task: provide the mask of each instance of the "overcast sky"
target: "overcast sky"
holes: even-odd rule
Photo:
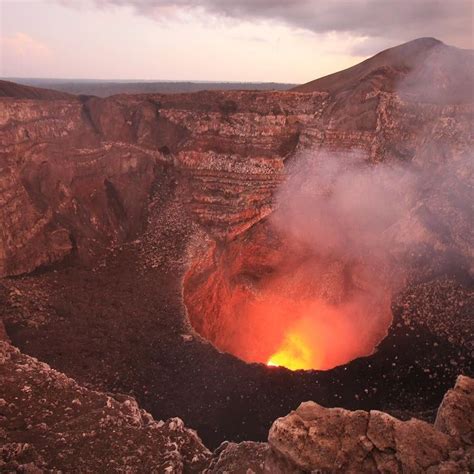
[[[4,77],[92,78],[105,79],[248,81],[267,81],[301,83],[350,66],[383,49],[421,36],[433,36],[449,44],[465,48],[473,48],[473,14],[474,0],[126,0],[0,0],[0,75]]]

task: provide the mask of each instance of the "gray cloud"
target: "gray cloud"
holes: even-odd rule
[[[317,33],[339,32],[369,37],[367,41],[358,45],[354,52],[364,55],[370,54],[383,47],[423,36],[433,36],[447,43],[466,48],[473,48],[473,34],[472,19],[474,2],[470,0],[334,0],[327,1],[315,0],[128,0],[93,0],[98,6],[118,5],[134,7],[138,13],[152,17],[159,18],[172,8],[177,9],[200,9],[212,14],[235,19],[256,20],[275,20],[297,28],[301,28]]]

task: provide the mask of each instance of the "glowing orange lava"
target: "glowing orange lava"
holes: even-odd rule
[[[315,354],[313,348],[305,340],[304,335],[299,333],[296,331],[291,331],[286,335],[282,344],[278,351],[269,358],[267,365],[272,366],[280,366],[285,367],[291,370],[298,370],[302,369],[307,370],[316,368],[315,365]]]

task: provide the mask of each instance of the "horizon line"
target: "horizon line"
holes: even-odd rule
[[[271,84],[294,85],[298,85],[301,83],[291,82],[267,81],[252,80],[246,81],[212,80],[208,80],[176,79],[177,80],[169,79],[109,79],[87,78],[73,78],[51,77],[12,76],[0,76],[0,79],[14,82],[16,80],[22,80],[61,81],[68,82],[72,81],[91,82],[101,82],[108,83],[112,82],[121,83],[190,83],[213,84],[219,83],[228,84]]]

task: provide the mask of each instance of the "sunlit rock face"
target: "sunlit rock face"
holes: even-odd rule
[[[473,52],[451,48],[426,38],[389,50],[356,67],[336,74],[329,82],[338,87],[330,88],[323,79],[297,90],[310,92],[205,92],[194,94],[118,96],[102,99],[70,96],[2,82],[0,104],[0,216],[5,223],[0,234],[0,275],[20,274],[63,259],[72,253],[90,261],[106,247],[136,237],[145,227],[148,198],[154,182],[159,182],[163,165],[188,179],[187,207],[197,221],[217,240],[232,239],[272,212],[272,196],[284,178],[285,163],[306,149],[316,153],[356,152],[369,162],[411,162],[418,166],[431,166],[448,161],[451,168],[470,155],[473,97],[464,84],[472,84]],[[429,88],[423,78],[431,74],[434,78]],[[466,166],[459,166],[459,173],[466,179]],[[439,202],[435,211],[447,211]],[[448,74],[455,67],[457,75]]]
[[[269,433],[269,443],[275,453],[286,459],[295,470],[300,469],[302,473],[317,470],[331,472],[420,472],[469,472],[473,466],[472,434],[473,380],[467,377],[460,376],[454,388],[447,393],[439,409],[437,419],[434,425],[413,418],[403,422],[380,411],[356,411],[352,412],[339,408],[327,409],[313,402],[302,403],[298,408],[287,416],[276,420]],[[450,420],[445,424],[444,419]]]
[[[342,71],[326,76],[296,87],[292,90],[300,92],[324,91],[336,96],[345,97],[366,92],[371,89],[377,88],[385,92],[397,92],[404,100],[444,105],[465,103],[467,99],[472,101],[472,85],[474,51],[449,46],[434,38],[424,37],[386,50],[361,63]]]
[[[93,100],[85,104],[75,98],[68,100],[17,100],[9,98],[0,101],[0,146],[2,159],[0,165],[0,191],[2,228],[0,232],[0,275],[20,274],[59,261],[74,253],[83,261],[91,263],[108,245],[132,238],[144,228],[148,194],[156,175],[156,166],[165,161],[159,150],[150,150],[143,146],[148,131],[144,125],[132,135],[124,111],[116,103],[96,105]],[[139,117],[147,111],[128,112]],[[107,125],[101,126],[105,116],[109,117]]]
[[[3,415],[0,424],[0,472],[35,472],[54,471],[71,472],[79,470],[90,472],[144,471],[151,472],[202,472],[211,455],[194,431],[187,428],[178,417],[165,421],[154,420],[150,414],[140,408],[133,397],[117,394],[107,394],[84,388],[70,378],[33,358],[23,354],[0,337],[0,374],[2,378],[0,397]],[[28,423],[28,438],[26,441],[21,427]]]

